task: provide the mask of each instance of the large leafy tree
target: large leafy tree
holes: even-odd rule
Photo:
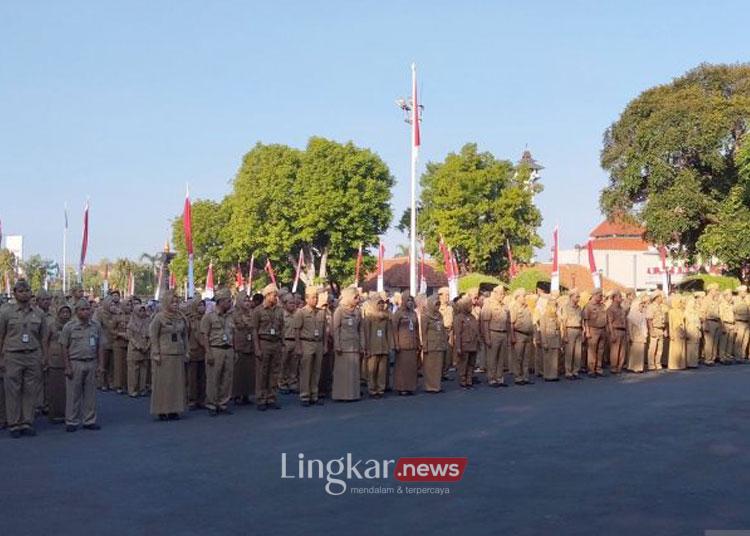
[[[468,143],[457,153],[450,153],[442,163],[428,163],[420,182],[422,188],[418,216],[418,233],[423,237],[427,250],[433,255],[439,255],[439,240],[442,235],[446,242],[457,253],[457,258],[465,270],[498,273],[508,269],[506,243],[510,242],[514,257],[522,261],[530,259],[534,248],[544,245],[536,231],[542,220],[540,212],[533,203],[533,197],[542,187],[531,180],[529,168],[524,165],[517,168],[510,161],[497,159],[489,152],[479,152],[476,144]],[[409,212],[403,214],[399,228],[407,230]]]
[[[610,182],[601,195],[601,207],[608,216],[632,217],[644,224],[650,239],[689,256],[695,253],[700,238],[715,219],[730,209],[722,203],[738,182],[739,176],[735,158],[739,143],[747,129],[750,116],[750,64],[732,65],[711,65],[703,64],[668,84],[649,89],[630,102],[621,115],[605,132],[600,164],[610,175]],[[704,251],[717,241],[715,236],[702,242]]]
[[[22,263],[22,272],[33,290],[36,291],[43,288],[46,279],[56,275],[58,268],[57,264],[51,260],[42,258],[40,255],[32,255]]]

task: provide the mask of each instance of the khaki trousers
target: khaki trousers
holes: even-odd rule
[[[706,320],[704,324],[704,358],[706,363],[713,363],[721,357],[720,352],[720,347],[721,325],[719,321],[715,320]]]
[[[384,394],[386,386],[386,380],[388,368],[388,354],[380,354],[378,355],[371,355],[367,357],[368,391],[370,395],[380,395]]]
[[[322,342],[318,343],[313,342],[303,341],[303,354],[299,362],[299,396],[301,401],[317,402],[319,395],[319,387],[323,354],[323,346]]]
[[[647,366],[648,370],[658,370],[662,368],[662,356],[664,352],[664,338],[662,332],[659,331],[657,335],[650,336],[648,350],[648,362]]]
[[[279,380],[279,388],[294,388],[298,383],[299,365],[300,367],[299,357],[296,353],[295,348],[296,344],[295,341],[285,341],[283,347],[283,355]]]
[[[7,423],[5,398],[4,383],[4,379],[3,372],[4,371],[0,370],[0,428],[4,428]]]
[[[98,387],[105,390],[109,389],[113,387],[113,363],[114,361],[112,348],[105,348],[104,353],[103,372],[97,372],[98,375],[97,382]]]
[[[722,326],[720,344],[720,355],[723,359],[734,357],[735,343],[734,345],[735,333],[735,325],[733,324],[723,322]]]
[[[606,333],[604,328],[592,328],[590,330],[591,335],[588,339],[588,374],[602,373],[602,367],[606,341]]]
[[[145,356],[143,358],[137,359],[127,359],[127,378],[128,393],[132,396],[137,396],[145,392],[146,388],[147,360]]]
[[[206,357],[206,363],[205,367],[206,377],[206,407],[211,410],[226,410],[232,395],[234,360],[234,348],[210,347]],[[208,359],[213,359],[213,365],[208,363]]]
[[[66,379],[66,425],[77,426],[81,424],[90,425],[96,423],[96,385],[97,363],[95,359],[88,360],[71,360],[72,377]]]
[[[514,356],[514,364],[513,371],[515,384],[529,380],[529,372],[531,361],[534,357],[535,351],[532,338],[524,334],[516,333],[516,341],[513,346]]]
[[[8,351],[4,352],[5,366],[5,376],[4,383],[7,425],[10,430],[30,428],[33,422],[35,407],[41,385],[41,352],[37,350],[29,352],[14,352]]]
[[[128,381],[127,372],[128,368],[127,363],[127,347],[120,344],[113,344],[113,388],[118,390],[127,391],[128,389]]]
[[[458,355],[457,353],[457,365],[458,377],[460,386],[471,386],[473,383],[473,373],[477,355],[477,351],[465,351]]]
[[[490,331],[490,343],[486,350],[487,362],[487,376],[488,380],[491,384],[498,383],[504,383],[504,374],[508,368],[509,341],[507,332],[494,331]]]
[[[735,325],[734,352],[735,357],[738,359],[744,360],[748,358],[748,344],[750,341],[750,327],[747,322],[736,320]]]
[[[280,370],[282,346],[280,342],[276,342],[261,340],[260,345],[261,354],[257,356],[256,367],[256,404],[263,405],[276,402],[277,396],[276,390],[278,383],[278,378]]]
[[[565,347],[564,363],[565,373],[566,376],[577,375],[580,370],[582,358],[582,338],[583,332],[581,328],[567,328],[566,336],[567,340]]]
[[[206,397],[206,364],[204,359],[199,361],[189,361],[187,365],[187,387],[188,403],[193,405],[200,406],[204,405]]]
[[[610,368],[611,372],[620,373],[625,364],[627,346],[626,341],[627,332],[623,330],[614,329],[610,337]]]

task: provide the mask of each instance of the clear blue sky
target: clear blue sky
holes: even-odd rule
[[[0,7],[0,214],[5,234],[25,234],[26,251],[60,259],[63,202],[69,203],[71,219],[69,263],[78,256],[82,207],[87,195],[92,199],[89,258],[132,256],[162,248],[172,217],[180,212],[186,181],[195,197],[219,198],[226,194],[243,154],[259,140],[302,147],[313,134],[372,148],[387,162],[398,181],[392,200],[396,217],[408,205],[409,133],[393,100],[409,92],[411,60],[419,65],[424,111],[422,160],[440,160],[470,140],[499,157],[517,160],[526,144],[546,168],[541,178],[546,190],[537,198],[544,217],[542,236],[549,243],[552,227],[559,223],[563,248],[581,241],[599,220],[598,193],[607,180],[598,163],[602,133],[634,96],[647,87],[668,81],[700,63],[749,61],[750,43],[747,37],[748,2],[551,2],[222,1],[3,1]],[[392,230],[386,240],[390,253],[407,238]]]

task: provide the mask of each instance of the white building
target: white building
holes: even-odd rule
[[[14,254],[15,258],[19,262],[23,260],[23,235],[6,235],[5,240],[5,248]]]
[[[625,287],[630,287],[641,290],[646,289],[654,289],[662,285],[663,277],[663,264],[670,274],[671,285],[679,284],[686,275],[697,271],[699,267],[687,267],[681,261],[665,260],[664,265],[658,248],[644,239],[645,229],[637,225],[606,220],[589,232],[597,270],[606,277]],[[559,263],[564,264],[577,264],[589,267],[587,244],[585,242],[569,250],[560,250]]]

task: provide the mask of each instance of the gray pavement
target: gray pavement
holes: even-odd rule
[[[108,393],[99,395],[100,431],[65,433],[62,427],[39,420],[37,438],[13,439],[0,435],[0,535],[234,534],[359,535],[410,532],[416,534],[577,534],[608,535],[703,534],[705,529],[750,529],[750,366],[735,365],[687,371],[613,377],[495,389],[482,385],[470,392],[461,391],[451,382],[446,393],[327,404],[323,407],[301,408],[290,395],[282,398],[284,409],[259,413],[252,406],[237,408],[234,415],[211,418],[204,412],[191,412],[178,422],[155,422],[148,416],[148,399],[134,400]],[[351,453],[356,458],[398,459],[403,456],[467,456],[466,475],[443,495],[326,495],[323,480],[281,479],[281,455],[285,451],[292,471],[298,453],[326,461]],[[399,483],[392,479],[349,482],[350,487],[396,487]]]

